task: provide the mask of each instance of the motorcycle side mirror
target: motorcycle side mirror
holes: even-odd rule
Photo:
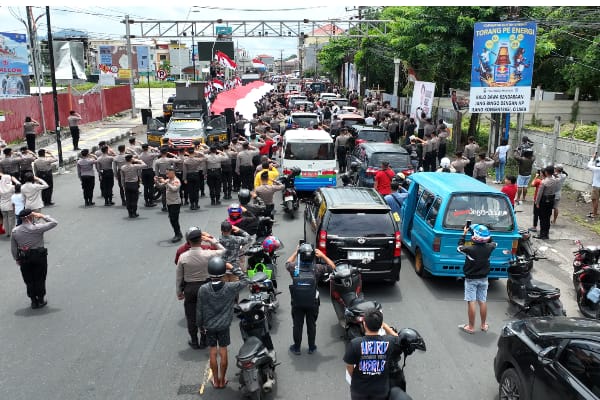
[[[549,347],[543,349],[539,352],[538,353],[538,360],[539,360],[541,364],[546,366],[552,364],[554,360],[553,358],[553,354],[557,347],[553,346],[549,346]]]

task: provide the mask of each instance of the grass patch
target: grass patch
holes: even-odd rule
[[[596,223],[590,223],[589,220],[585,219],[578,215],[573,214],[569,212],[564,212],[565,215],[569,217],[575,222],[579,224],[581,226],[585,227],[599,235],[600,235],[600,224]]]

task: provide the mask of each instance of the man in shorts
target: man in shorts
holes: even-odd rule
[[[587,167],[591,170],[593,174],[592,183],[592,192],[591,196],[592,204],[592,212],[588,214],[588,218],[594,218],[598,217],[598,207],[600,196],[600,159],[596,151],[588,163]]]
[[[476,303],[479,304],[481,323],[480,329],[485,332],[490,328],[486,322],[487,314],[487,304],[486,304],[488,285],[488,275],[490,271],[490,255],[498,244],[491,240],[490,232],[486,226],[477,224],[471,227],[466,224],[463,230],[463,234],[459,240],[458,251],[462,253],[466,256],[463,270],[465,277],[465,299],[468,305],[468,323],[459,325],[458,328],[466,333],[473,334],[475,331],[475,323]],[[469,231],[472,235],[472,245],[465,245],[465,237]]]
[[[514,157],[518,164],[517,189],[518,187],[515,203],[520,205],[521,201],[525,201],[533,167],[533,165],[535,158],[533,151],[529,146],[520,151],[520,154],[516,149]]]

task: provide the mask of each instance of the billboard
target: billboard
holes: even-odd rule
[[[27,36],[23,34],[9,33],[0,32],[0,97],[8,97],[29,95],[29,70],[27,41]]]
[[[431,114],[434,97],[435,89],[435,83],[433,82],[416,81],[414,85],[413,93],[412,97],[410,115],[412,116],[421,115],[421,111],[425,113],[427,118],[431,118]]]
[[[123,80],[122,76],[126,75],[128,76],[133,73],[133,77],[138,77],[140,72],[146,73],[149,65],[152,70],[149,57],[149,50],[148,46],[132,46],[132,66],[129,65],[128,55],[126,46],[99,45],[98,50],[99,70],[104,73],[113,73],[116,79]],[[123,74],[119,75],[121,69],[130,70]],[[141,57],[137,56],[141,53]]]
[[[472,113],[520,113],[528,112],[530,99],[537,26],[535,22],[525,22],[510,21],[506,22],[480,22],[475,24],[474,31],[469,110]]]

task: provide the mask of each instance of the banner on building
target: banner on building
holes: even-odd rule
[[[410,115],[413,116],[421,115],[421,113],[425,113],[427,118],[431,118],[432,107],[434,98],[435,90],[435,83],[433,82],[416,81],[414,85],[413,93],[412,97]]]
[[[29,65],[28,60],[27,37],[23,34],[8,33],[0,32],[0,97],[8,97],[29,95]]]
[[[475,24],[473,46],[469,111],[473,113],[524,113],[529,111],[537,26],[535,22],[510,22],[481,22]]]
[[[137,67],[139,72],[146,74],[151,70],[149,54],[149,46],[136,46],[137,56]]]
[[[124,79],[128,79],[128,76],[133,73],[133,76],[139,76],[139,72],[146,72],[150,61],[148,51],[149,51],[148,46],[132,46],[132,65],[129,65],[129,60],[126,46],[118,46],[102,45],[98,47],[98,57],[99,63],[98,68],[105,73],[111,73],[115,74],[115,78],[120,80]],[[138,53],[141,49],[142,53],[144,49],[148,50],[146,61],[138,59]],[[121,69],[129,70],[129,73],[121,73]],[[140,62],[141,62],[144,69],[140,69]],[[124,74],[128,74],[127,78],[123,78]]]

